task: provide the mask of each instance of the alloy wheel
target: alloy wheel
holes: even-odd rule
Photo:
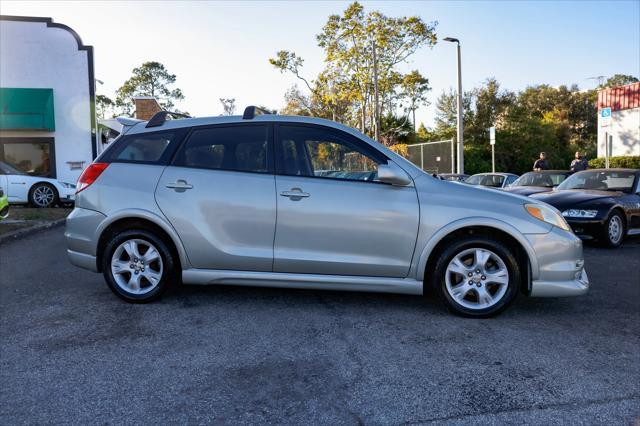
[[[608,230],[608,235],[609,239],[612,244],[618,244],[622,237],[623,231],[623,226],[621,218],[617,215],[613,215],[609,221],[607,232]]]
[[[148,241],[140,239],[131,239],[125,241],[117,247],[113,254],[111,261],[111,273],[117,285],[123,290],[129,293],[140,295],[147,294],[156,288],[160,282],[163,274],[163,262],[160,253],[156,247]]]
[[[476,310],[487,309],[497,304],[505,295],[509,286],[509,272],[504,261],[495,253],[484,248],[471,248],[462,251],[454,256],[447,267],[445,278],[446,289],[455,302],[466,308]]]
[[[35,188],[33,192],[32,197],[34,204],[40,207],[46,207],[52,204],[55,198],[55,194],[54,190],[50,187],[46,185],[42,185]]]

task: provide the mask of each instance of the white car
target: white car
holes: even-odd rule
[[[75,199],[76,185],[74,184],[63,182],[50,178],[29,175],[4,162],[0,162],[0,186],[8,198],[9,203],[14,204],[28,203],[36,207],[50,207],[56,204],[72,203]]]

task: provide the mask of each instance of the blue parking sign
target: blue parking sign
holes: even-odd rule
[[[609,107],[601,109],[601,113],[600,113],[602,118],[606,118],[611,117],[611,109],[612,108]]]

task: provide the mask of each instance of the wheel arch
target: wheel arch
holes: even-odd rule
[[[180,239],[172,226],[156,214],[143,210],[127,210],[109,216],[107,220],[103,221],[97,229],[95,234],[97,243],[96,250],[96,263],[99,272],[102,272],[102,257],[107,243],[110,236],[117,232],[128,229],[144,229],[156,233],[168,246],[176,258],[178,268],[184,268],[189,264],[184,248]]]
[[[468,218],[451,223],[437,231],[422,249],[417,268],[417,280],[424,281],[429,267],[434,263],[442,249],[447,242],[463,236],[474,235],[481,235],[499,239],[510,245],[516,245],[516,257],[522,270],[523,280],[521,289],[524,293],[529,294],[532,280],[537,278],[539,273],[539,267],[535,251],[525,237],[511,225],[498,220],[487,218]]]

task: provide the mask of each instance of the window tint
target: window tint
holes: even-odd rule
[[[377,165],[381,163],[381,159],[376,159],[365,149],[359,146],[346,135],[342,135],[338,132],[309,126],[292,126],[280,125],[279,130],[279,142],[282,153],[281,172],[288,175],[310,176],[339,179],[367,181],[377,181]]]
[[[114,147],[114,151],[110,155],[110,161],[117,161],[151,163],[158,162],[174,137],[174,133],[170,132],[160,132],[162,133],[144,134],[126,136]]]
[[[181,149],[175,162],[178,166],[255,172],[268,173],[268,126],[247,125],[243,126],[218,127],[194,130],[190,137]]]

